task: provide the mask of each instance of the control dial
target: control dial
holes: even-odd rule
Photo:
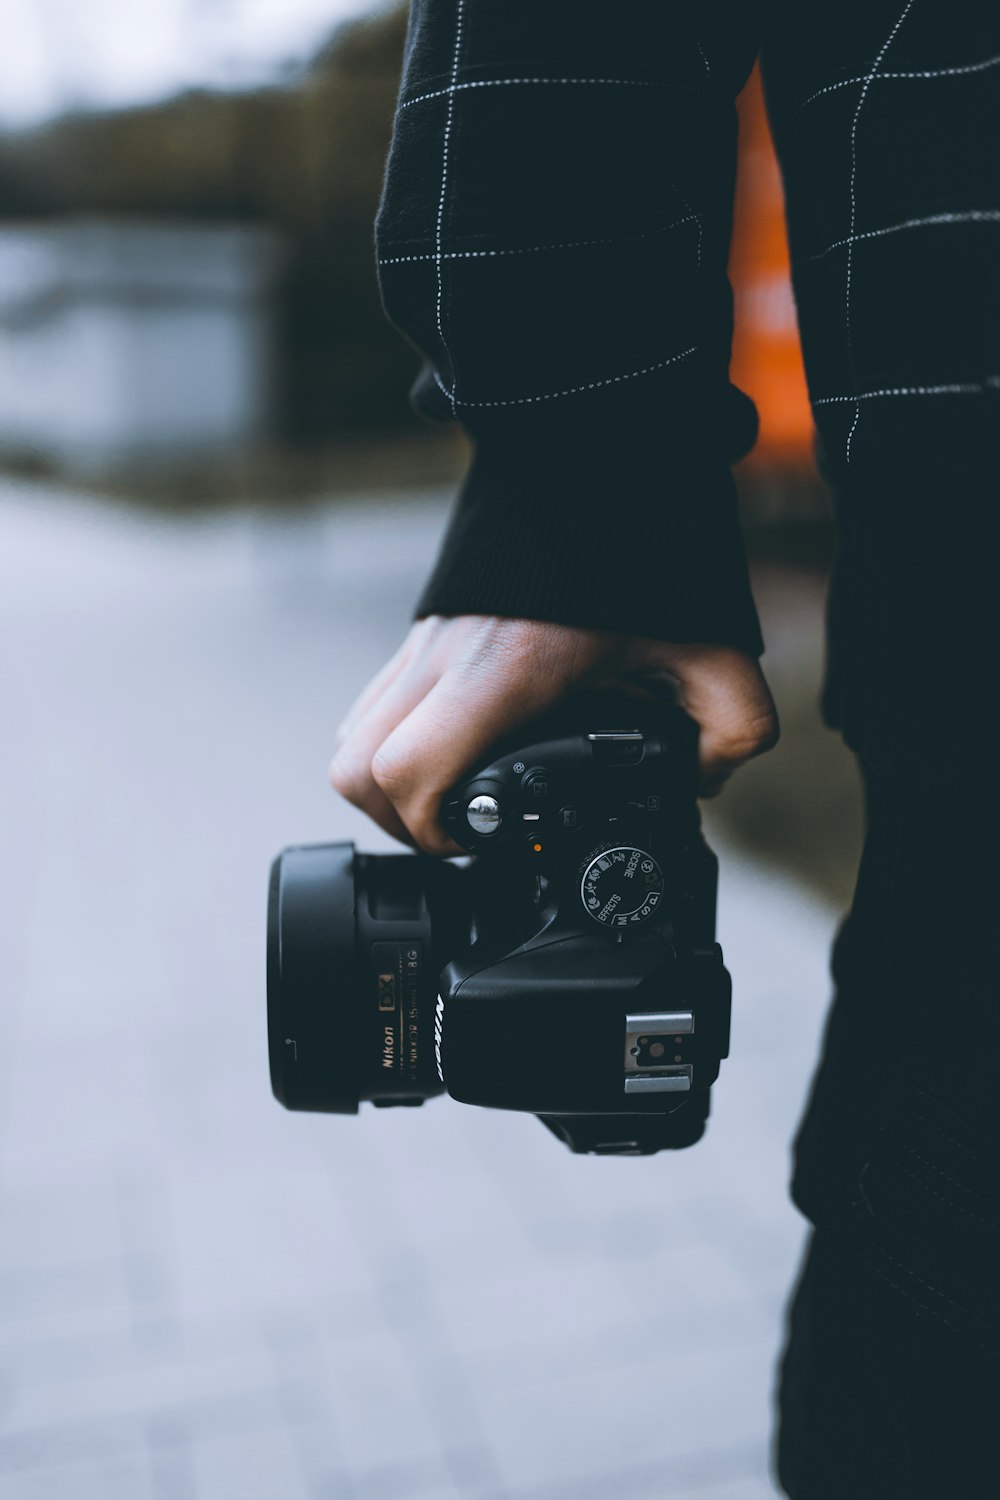
[[[589,915],[604,927],[620,929],[640,924],[655,915],[663,897],[664,883],[661,867],[649,853],[635,846],[609,846],[598,849],[583,865],[580,891],[583,904]]]

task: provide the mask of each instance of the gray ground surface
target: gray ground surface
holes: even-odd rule
[[[367,1112],[358,1120],[287,1116],[268,1096],[263,1009],[264,887],[269,856],[285,842],[347,836],[383,844],[327,791],[323,771],[339,714],[400,633],[442,519],[437,495],[278,518],[236,510],[210,520],[152,519],[24,482],[0,490],[0,609],[3,1003],[0,1012],[0,1345],[0,1488],[6,1500],[676,1500],[761,1500],[765,1496],[772,1371],[803,1227],[786,1200],[787,1146],[804,1095],[827,995],[826,951],[836,916],[800,882],[722,849],[721,935],[736,982],[733,1043],[708,1137],[695,1151],[645,1161],[573,1159],[533,1121],[436,1102],[418,1112]]]

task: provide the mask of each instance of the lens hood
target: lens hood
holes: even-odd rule
[[[358,990],[358,961],[355,938],[355,851],[352,842],[286,848],[271,867],[268,908],[267,997],[270,1074],[274,1096],[288,1109],[353,1114],[359,1109],[358,1058],[360,1017],[357,1006],[343,1001]]]

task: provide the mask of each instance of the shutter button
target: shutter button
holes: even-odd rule
[[[469,802],[466,812],[466,818],[471,829],[476,833],[482,835],[493,834],[499,827],[501,822],[500,805],[494,797],[487,795],[477,795]]]

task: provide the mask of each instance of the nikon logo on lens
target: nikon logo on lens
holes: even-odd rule
[[[458,869],[426,857],[357,855],[350,844],[287,849],[273,867],[269,905],[268,999],[272,1088],[286,1108],[355,1113],[361,1101],[413,1104],[441,1090],[434,1050],[434,1007],[442,965],[469,927],[468,903]],[[282,1046],[285,1036],[295,1039],[295,1048]]]

